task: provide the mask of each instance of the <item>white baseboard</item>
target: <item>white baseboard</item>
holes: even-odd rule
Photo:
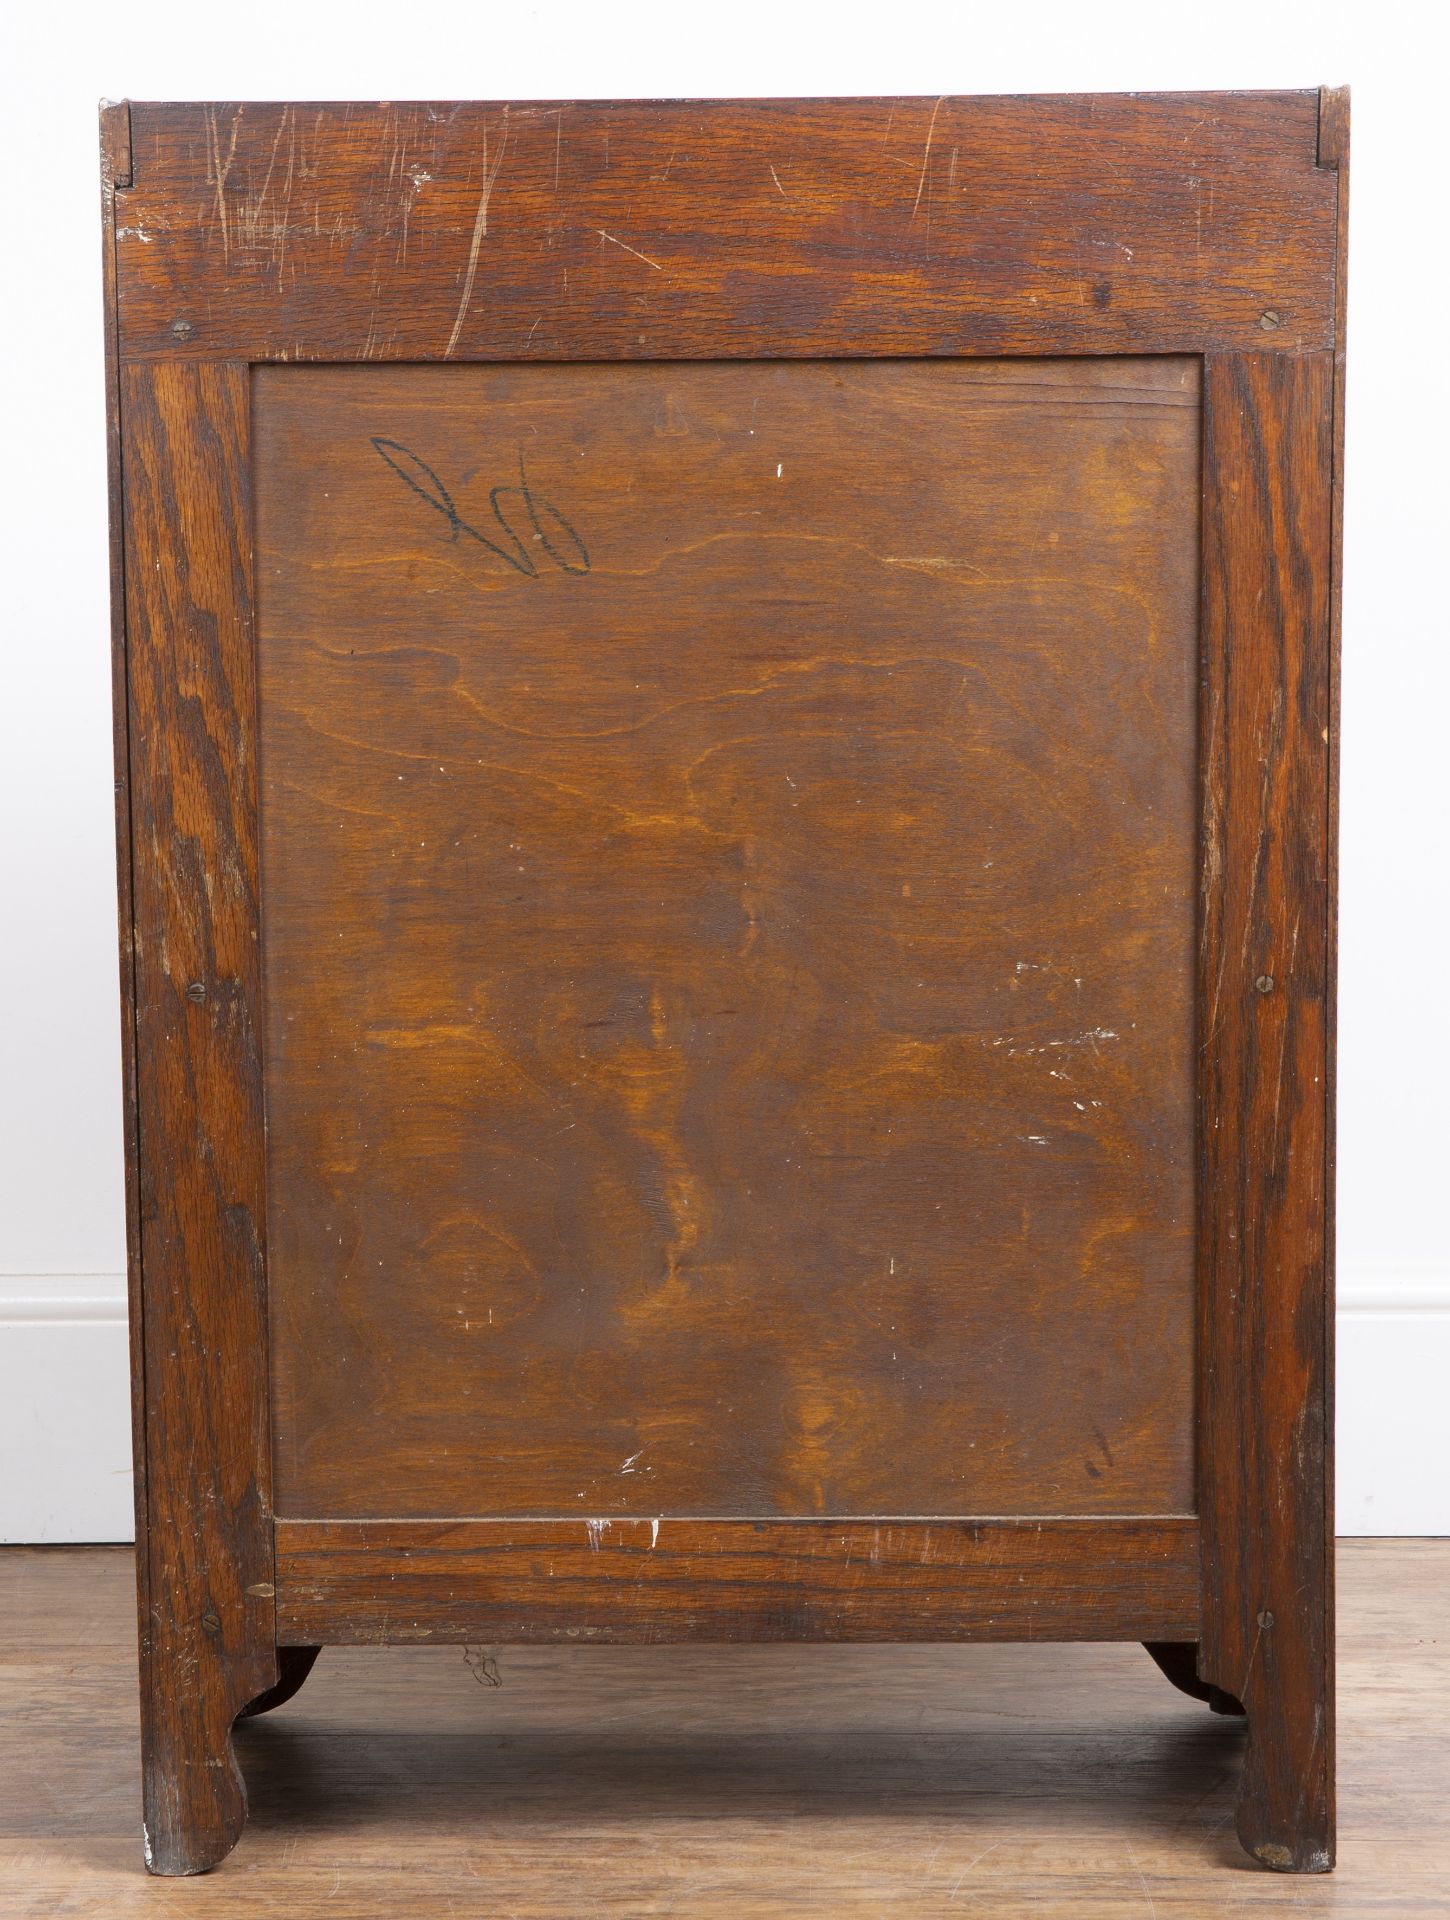
[[[125,1275],[0,1275],[0,1543],[123,1542],[134,1538],[126,1288]]]
[[[125,1275],[98,1275],[0,1275],[0,1542],[128,1541],[133,1535]],[[1450,1274],[1344,1275],[1338,1317],[1337,1406],[1337,1528],[1344,1535],[1450,1534]]]
[[[1337,1529],[1343,1535],[1450,1535],[1450,1274],[1420,1271],[1413,1273],[1343,1273],[1340,1280],[1336,1348],[1336,1415]]]

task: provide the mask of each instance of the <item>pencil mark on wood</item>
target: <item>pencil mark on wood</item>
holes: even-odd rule
[[[587,574],[592,566],[585,542],[559,509],[529,486],[521,450],[518,455],[519,482],[496,485],[489,492],[489,506],[507,547],[480,531],[461,516],[448,489],[431,466],[398,441],[382,436],[371,436],[371,445],[411,491],[447,520],[452,542],[464,536],[491,552],[513,570],[533,579],[539,577],[539,568],[500,503],[516,499],[522,504],[533,540],[559,569],[570,574]],[[574,550],[572,558],[558,546],[545,528],[546,519]]]

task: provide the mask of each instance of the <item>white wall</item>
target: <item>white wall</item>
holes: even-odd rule
[[[1010,91],[1354,85],[1354,164],[1345,601],[1340,1211],[1341,1319],[1340,1520],[1348,1531],[1450,1531],[1450,1213],[1445,1202],[1447,1019],[1441,973],[1450,946],[1444,781],[1449,623],[1442,577],[1450,533],[1450,413],[1439,342],[1447,299],[1442,59],[1425,43],[1432,7],[1307,0],[1223,0],[1206,14],[1149,0],[1038,0],[1012,8],[851,0],[731,0],[730,5],[432,2],[427,8],[266,0],[242,9],[128,0],[126,5],[15,8],[0,61],[0,177],[6,185],[0,486],[6,619],[0,749],[0,1538],[121,1538],[129,1532],[112,845],[95,102],[99,98],[422,98]]]

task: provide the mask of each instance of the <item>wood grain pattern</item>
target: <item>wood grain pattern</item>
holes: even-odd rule
[[[275,1683],[264,1279],[254,701],[248,501],[239,484],[246,470],[248,377],[243,367],[176,366],[123,370],[126,619],[138,1109],[135,1228],[140,1242],[146,1565],[141,1638],[147,1861],[163,1874],[203,1871],[234,1844],[245,1814],[245,1793],[229,1747],[230,1722],[247,1701]]]
[[[1206,1618],[1200,1674],[1245,1703],[1252,1733],[1238,1818],[1244,1845],[1269,1866],[1322,1871],[1333,1861],[1333,1654],[1328,1405],[1333,1299],[1328,1283],[1326,1202],[1329,949],[1330,504],[1333,359],[1331,355],[1210,359],[1205,384],[1203,756],[1206,804],[1200,989],[1202,1009],[1201,1472]]]
[[[386,1638],[390,1587],[433,1634],[460,1626],[444,1566],[471,1568],[464,1609],[550,1633],[569,1625],[538,1553],[563,1554],[596,1628],[661,1636],[692,1621],[901,1632],[932,1630],[1121,1631],[1167,1643],[1178,1675],[1244,1698],[1252,1732],[1237,1829],[1260,1863],[1317,1872],[1333,1858],[1329,1498],[1335,758],[1348,99],[1337,90],[1275,94],[831,102],[105,107],[102,117],[118,698],[118,803],[138,1472],[145,1791],[152,1867],[189,1873],[222,1857],[244,1813],[228,1727],[248,1701],[279,1699],[269,1426],[276,1415],[296,1618]],[[772,1528],[772,1589],[723,1577],[741,1521]],[[422,1579],[417,1541],[452,1511],[544,1534],[466,1533]],[[261,655],[252,636],[252,426],[260,433]],[[1138,1577],[1142,1527],[1167,1527],[1173,1551]],[[976,1538],[940,1516],[1042,1518]],[[281,1282],[267,1324],[263,1214]],[[1201,550],[1202,687],[1192,691]],[[670,1551],[634,1573],[657,1521]],[[1183,1585],[1199,1507],[1199,1589]],[[262,1025],[261,928],[275,1001]]]
[[[724,102],[133,105],[138,172],[121,205],[120,314],[127,355],[329,360],[661,358],[817,354],[1041,354],[1327,348],[1333,344],[1336,181],[1317,161],[1319,95],[1291,93]]]
[[[295,1702],[237,1732],[253,1812],[233,1859],[203,1887],[145,1880],[136,1863],[137,1726],[128,1551],[0,1550],[0,1618],[5,1620],[5,1712],[0,1717],[0,1909],[10,1918],[245,1920],[444,1920],[447,1915],[580,1920],[581,1887],[608,1920],[653,1914],[696,1920],[1254,1920],[1292,1914],[1296,1920],[1446,1920],[1450,1915],[1450,1541],[1359,1539],[1339,1543],[1342,1860],[1335,1875],[1304,1878],[1254,1872],[1233,1838],[1233,1806],[1244,1728],[1171,1690],[1136,1645],[492,1647],[494,1687],[477,1647],[333,1648]]]
[[[132,179],[129,108],[125,103],[103,102],[100,111],[102,262],[106,411],[109,572],[121,1059],[128,1314],[128,1354],[132,1385],[130,1401],[137,1618],[144,1643],[150,1618],[144,1325],[138,1137],[138,1082],[132,848],[130,732],[127,677],[125,539],[119,342],[116,309],[116,251],[114,194]]]
[[[639,1520],[277,1523],[278,1633],[283,1642],[574,1641],[912,1640],[1195,1637],[1199,1619],[1198,1527],[1193,1520],[1102,1519],[1092,1521],[980,1522],[728,1522]]]
[[[1348,87],[1323,88],[1321,99],[1321,163],[1335,166],[1337,179],[1337,258],[1328,588],[1328,721],[1325,841],[1326,942],[1325,961],[1325,1213],[1324,1282],[1327,1311],[1327,1363],[1324,1380],[1324,1471],[1328,1511],[1334,1513],[1336,1419],[1334,1367],[1335,1326],[1333,1308],[1337,1295],[1337,1162],[1339,875],[1340,717],[1346,373],[1346,320],[1350,162],[1350,97]]]
[[[1192,1510],[1193,936],[1199,434],[1195,362],[1141,361],[535,369],[264,370],[255,399],[277,1510],[299,1516],[1169,1513]]]

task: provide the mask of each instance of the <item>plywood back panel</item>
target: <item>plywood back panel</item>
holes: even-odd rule
[[[254,432],[270,1287],[277,1511],[290,1516],[1138,1514],[1193,1508],[1193,990],[1198,642],[1199,362],[1155,359],[257,369]]]

